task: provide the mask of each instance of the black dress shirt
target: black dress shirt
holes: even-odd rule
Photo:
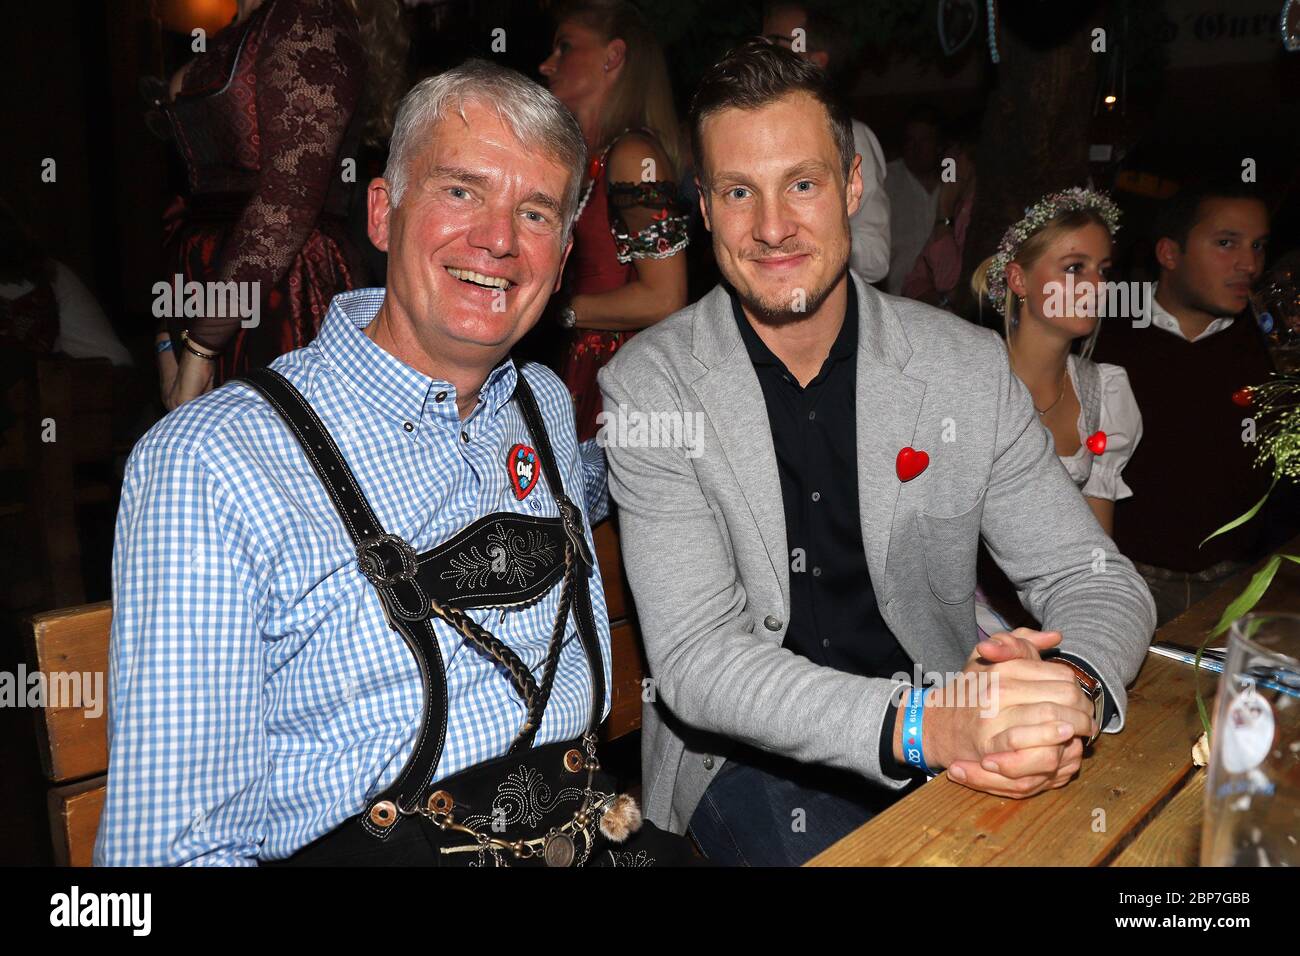
[[[744,314],[737,296],[732,292],[733,314],[764,396],[781,486],[789,553],[791,605],[783,646],[813,662],[853,674],[887,679],[901,673],[911,679],[913,663],[881,616],[869,574],[861,528],[857,466],[856,383],[858,331],[857,295],[850,280],[844,322],[819,373],[804,387],[761,340]],[[897,779],[907,775],[907,770],[893,758],[893,712],[884,721],[880,746],[882,768]]]

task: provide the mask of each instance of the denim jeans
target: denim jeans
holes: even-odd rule
[[[711,863],[726,866],[798,866],[822,851],[913,790],[915,783],[899,791],[890,791],[874,785],[850,772],[803,764],[746,749],[728,761],[706,791],[691,820],[690,833]]]

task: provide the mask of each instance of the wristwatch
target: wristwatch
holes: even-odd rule
[[[571,306],[566,306],[559,310],[557,318],[559,325],[564,328],[569,329],[576,327],[576,313]]]
[[[1088,746],[1093,743],[1102,730],[1105,707],[1104,692],[1102,683],[1077,664],[1067,659],[1055,656],[1052,660],[1069,668],[1073,673],[1080,688],[1088,698],[1092,701],[1097,732],[1087,742]]]

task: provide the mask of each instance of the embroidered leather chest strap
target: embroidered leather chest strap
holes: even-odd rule
[[[297,389],[278,373],[266,368],[251,369],[239,380],[255,389],[287,423],[333,502],[357,551],[359,568],[377,589],[390,627],[401,635],[419,666],[423,691],[422,721],[411,757],[393,785],[371,802],[363,819],[368,832],[383,839],[396,821],[396,814],[382,826],[374,826],[375,806],[387,800],[396,802],[394,795],[419,789],[431,774],[443,750],[448,722],[448,701],[445,666],[430,614],[430,602],[418,579],[419,557],[403,539],[385,532],[325,426]]]
[[[574,613],[591,676],[592,691],[587,732],[594,736],[602,719],[605,690],[603,659],[591,601],[589,575],[594,564],[594,559],[586,540],[582,513],[566,495],[542,416],[524,374],[519,370],[515,397],[526,424],[536,445],[543,472],[559,508],[566,532],[581,562],[574,572]]]
[[[433,550],[419,556],[402,538],[384,532],[328,431],[302,395],[282,376],[270,369],[253,369],[242,378],[271,404],[292,430],[339,513],[357,550],[359,568],[378,590],[389,625],[401,635],[416,658],[425,692],[422,726],[410,759],[394,783],[371,801],[361,819],[366,831],[381,839],[390,834],[399,816],[388,807],[410,812],[410,794],[418,803],[444,748],[448,719],[445,667],[430,616],[435,612],[481,653],[502,665],[528,707],[526,720],[510,752],[531,746],[548,701],[571,605],[594,684],[587,732],[593,736],[601,719],[604,696],[604,670],[591,602],[588,575],[592,562],[580,512],[565,493],[541,415],[522,371],[515,394],[562,518],[558,519],[502,513],[481,518]],[[563,574],[564,584],[540,688],[517,655],[466,615],[463,608],[515,606],[539,599]],[[564,561],[551,559],[557,548],[562,549]]]
[[[503,608],[530,604],[547,593],[563,575],[565,550],[568,544],[562,521],[556,518],[497,512],[480,518],[443,543],[419,556],[416,578],[425,592],[443,603],[466,609],[494,607]]]

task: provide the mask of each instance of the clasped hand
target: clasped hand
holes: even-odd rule
[[[1093,704],[1079,687],[1072,671],[1059,663],[1042,659],[1041,653],[1059,645],[1061,634],[1018,628],[1012,632],[995,634],[976,646],[962,673],[974,673],[980,691],[975,700],[946,700],[941,689],[928,690],[922,734],[924,750],[930,765],[946,767],[949,778],[967,787],[1003,797],[1022,798],[1065,785],[1081,767],[1084,742],[1096,733]]]

